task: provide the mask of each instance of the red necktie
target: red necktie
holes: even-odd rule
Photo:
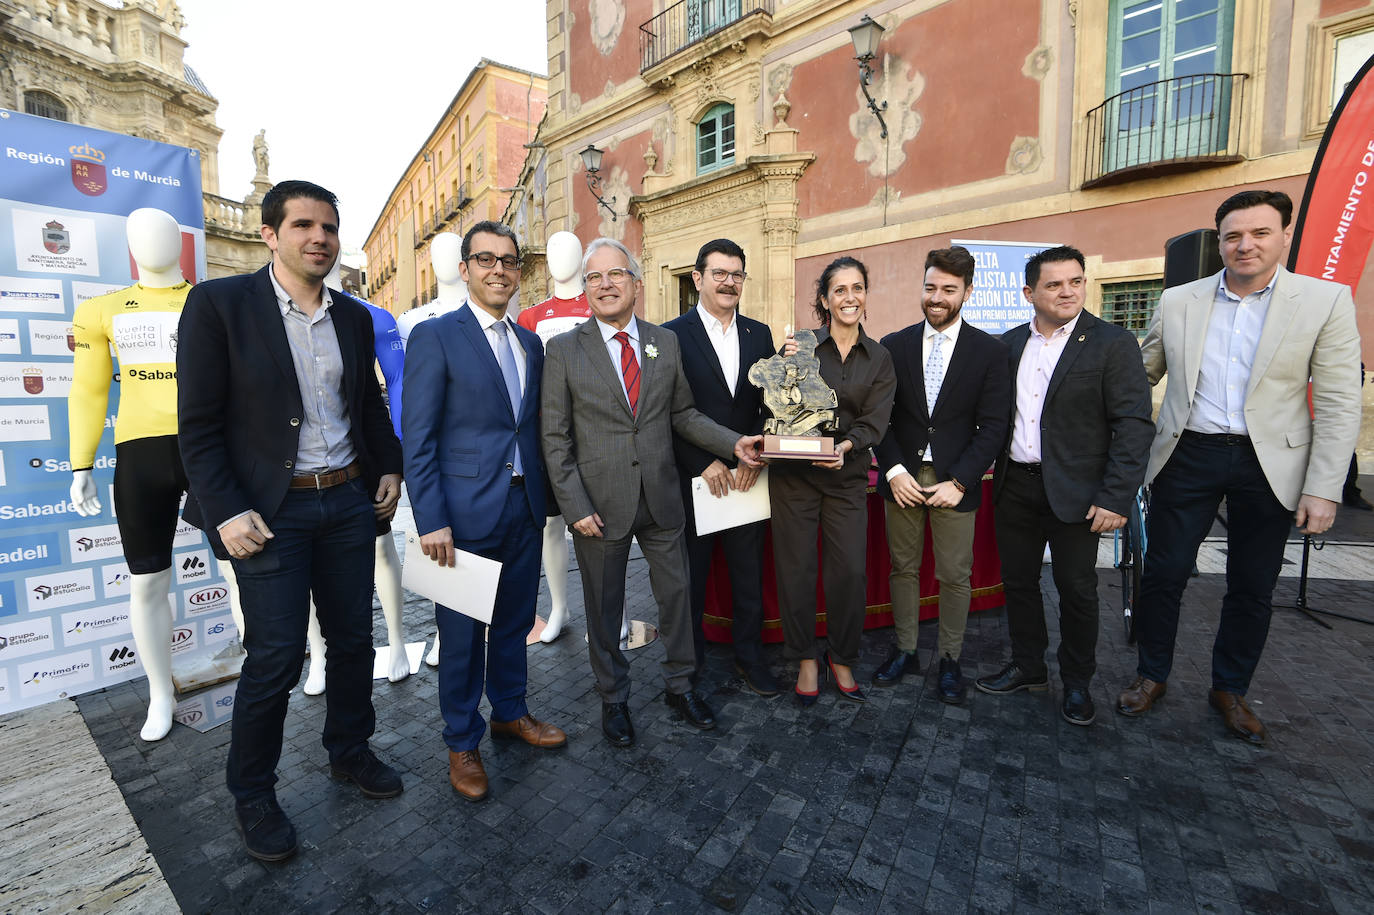
[[[631,344],[627,333],[622,331],[615,333],[613,337],[621,346],[621,369],[628,400],[633,415],[636,413],[639,393],[640,371],[634,349]]]

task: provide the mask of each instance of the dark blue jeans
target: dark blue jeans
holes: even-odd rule
[[[372,613],[375,525],[370,497],[359,479],[324,490],[291,490],[268,525],[274,535],[262,552],[246,560],[233,560],[245,621],[245,658],[236,693],[226,780],[230,792],[240,804],[273,797],[289,692],[298,683],[303,665],[310,596],[315,597],[320,627],[327,644],[326,683],[326,715],[322,741],[334,763],[365,747],[375,728],[375,716],[371,698],[373,662]]]
[[[436,619],[441,643],[438,671],[440,711],[445,723],[444,740],[451,750],[458,752],[477,748],[486,728],[478,707],[485,689],[494,721],[514,721],[528,714],[526,703],[527,677],[526,637],[533,626],[539,581],[543,520],[532,517],[527,496],[522,487],[511,487],[498,525],[486,539],[475,541],[455,540],[456,548],[502,562],[491,626],[436,603]]]
[[[1152,484],[1146,557],[1135,623],[1138,640],[1138,675],[1164,683],[1171,672],[1182,595],[1201,543],[1210,529],[1222,497],[1227,501],[1227,585],[1212,655],[1212,688],[1245,695],[1266,642],[1272,608],[1272,595],[1282,563],[1284,545],[1293,526],[1293,514],[1277,500],[1267,481],[1251,444],[1237,437],[1203,437],[1184,432],[1170,458]]]

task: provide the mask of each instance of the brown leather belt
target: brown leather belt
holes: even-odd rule
[[[324,490],[361,477],[361,467],[356,461],[345,468],[318,474],[297,475],[293,477],[290,484],[290,489]]]

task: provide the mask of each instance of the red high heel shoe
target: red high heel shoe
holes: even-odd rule
[[[817,674],[817,689],[808,692],[801,690],[799,686],[794,686],[794,692],[797,702],[804,708],[808,708],[814,705],[818,701],[820,690],[825,682],[826,676],[826,672],[825,668],[818,665]]]
[[[827,650],[823,656],[830,673],[834,679],[836,687],[842,697],[851,701],[860,703],[867,702],[866,697],[856,681],[852,687],[846,688],[842,686],[836,673],[834,663]]]

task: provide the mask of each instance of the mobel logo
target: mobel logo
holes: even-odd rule
[[[63,254],[70,250],[70,235],[63,224],[54,219],[46,223],[42,231],[42,240],[45,249],[54,254]]]
[[[71,158],[71,176],[74,187],[83,194],[94,197],[102,195],[109,186],[104,161],[106,157],[104,152],[87,144],[69,146]]]

